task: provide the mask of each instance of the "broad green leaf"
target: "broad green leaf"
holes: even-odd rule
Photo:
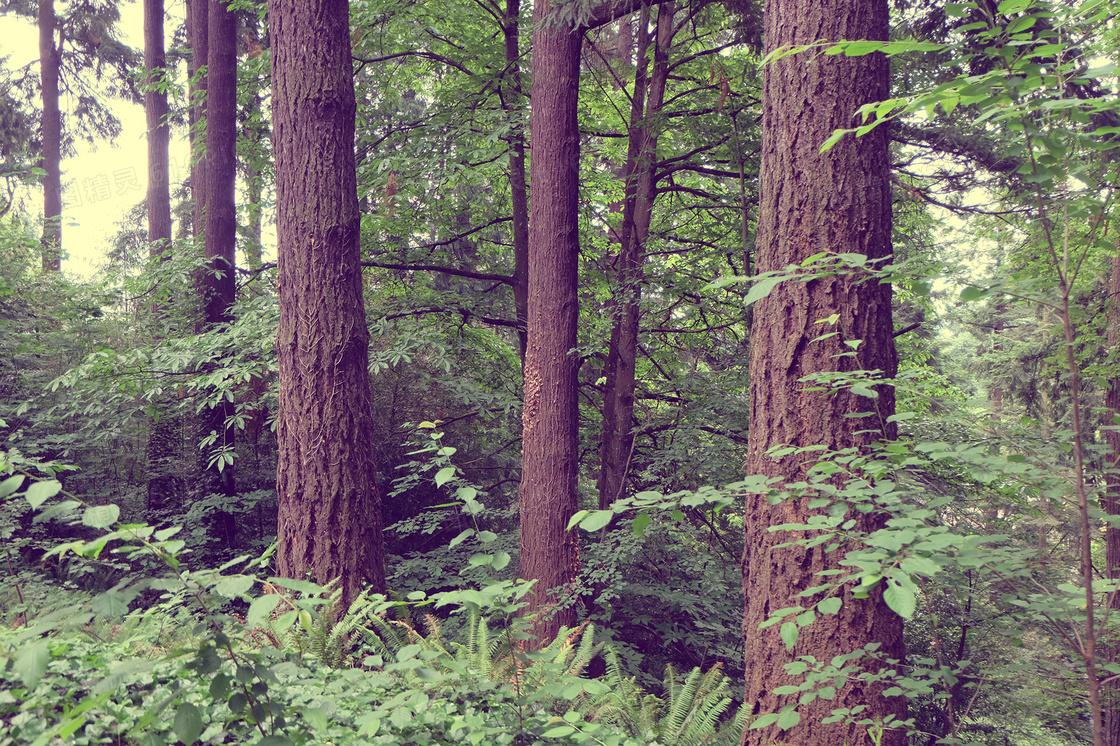
[[[454,548],[470,537],[475,534],[475,529],[465,529],[449,542],[448,548]]]
[[[575,728],[569,725],[561,725],[548,729],[541,734],[542,737],[551,738],[558,738],[570,735],[576,732]]]
[[[596,510],[591,513],[579,523],[580,528],[586,531],[591,532],[597,531],[607,526],[615,515],[613,511],[609,510]]]
[[[788,650],[792,650],[796,644],[799,634],[799,629],[797,624],[791,621],[787,621],[780,626],[780,636],[783,642],[786,646]]]
[[[831,597],[820,602],[817,607],[818,611],[823,614],[836,614],[840,610],[842,603],[841,599],[838,597]]]
[[[302,711],[303,716],[313,730],[325,730],[328,726],[328,719],[326,714],[322,709],[315,707],[304,707]]]
[[[941,565],[928,558],[917,555],[905,557],[900,564],[900,569],[907,573],[914,574],[921,574],[931,577],[937,574],[941,569]]]
[[[172,726],[172,730],[183,744],[190,746],[197,741],[203,730],[203,724],[200,709],[191,703],[183,703],[178,708]]]
[[[28,502],[32,508],[38,508],[48,499],[59,493],[63,487],[58,480],[46,480],[44,481],[36,482],[27,488],[25,495]]]
[[[280,596],[276,594],[268,594],[254,599],[251,603],[246,615],[246,626],[253,628],[260,626],[267,622],[272,613],[280,602]]]
[[[262,737],[260,740],[256,742],[256,746],[293,746],[293,741],[286,736],[276,735]]]
[[[17,475],[8,478],[1,482],[0,483],[0,500],[10,495],[20,488],[26,477],[22,475]]]
[[[779,718],[779,713],[768,713],[760,716],[752,722],[749,729],[759,729],[770,725],[776,723]]]
[[[92,605],[93,611],[97,614],[107,617],[122,617],[129,612],[129,602],[132,597],[117,590],[111,590],[100,594],[92,600]]]
[[[916,601],[915,594],[909,589],[897,583],[892,578],[884,592],[884,600],[888,607],[905,619],[910,619],[916,608]]]
[[[787,278],[782,276],[771,276],[756,280],[752,285],[743,303],[748,306],[768,296],[773,289]]]
[[[841,129],[833,132],[822,144],[819,152],[823,153],[833,148],[844,136],[853,131],[849,129]]]
[[[640,537],[644,535],[645,528],[647,527],[652,520],[652,518],[648,512],[641,512],[634,519],[632,528],[634,535]]]
[[[101,529],[106,528],[116,523],[119,517],[120,510],[117,505],[109,504],[89,507],[84,512],[82,520],[83,525],[97,529]]]
[[[28,645],[17,654],[13,663],[14,671],[21,679],[28,690],[33,690],[45,674],[50,656],[47,639],[40,639]]]
[[[788,730],[794,727],[800,722],[801,718],[800,714],[794,709],[790,708],[780,713],[777,719],[776,725],[783,730]]]
[[[255,583],[255,578],[244,575],[223,576],[215,585],[213,590],[216,594],[229,598],[239,598],[249,592]]]
[[[453,466],[448,466],[439,470],[435,476],[435,482],[437,487],[440,487],[455,478],[457,469]]]
[[[511,556],[507,552],[501,551],[494,555],[491,565],[494,569],[499,570],[503,569],[508,565],[511,560]]]

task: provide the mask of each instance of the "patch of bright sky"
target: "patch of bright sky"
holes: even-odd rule
[[[147,197],[147,172],[146,117],[142,106],[118,99],[104,99],[121,122],[123,130],[114,143],[99,141],[94,147],[83,141],[76,143],[76,154],[62,161],[62,176],[64,191],[63,225],[64,271],[72,276],[89,278],[106,262],[105,255],[126,213]],[[30,21],[9,15],[0,18],[0,56],[9,56],[8,65],[12,70],[30,63],[37,72],[39,54],[36,28]],[[137,50],[143,50],[142,2],[125,2],[120,5],[121,20],[118,25],[121,41]],[[172,192],[188,177],[190,156],[185,127],[172,133],[170,174]],[[36,219],[41,219],[43,210],[42,189],[32,188],[22,196],[23,208]],[[166,10],[165,39],[169,40],[176,26],[182,23],[183,5],[168,2]],[[64,115],[73,104],[64,94],[61,104]],[[57,3],[56,12],[65,13],[65,3]]]

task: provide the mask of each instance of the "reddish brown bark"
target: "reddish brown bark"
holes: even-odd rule
[[[56,27],[53,0],[38,0],[39,43],[42,111],[42,149],[41,168],[46,172],[43,177],[44,199],[44,221],[42,239],[42,269],[49,271],[61,271],[62,231],[61,223],[62,207],[61,168],[61,117],[59,97],[59,78],[60,56],[54,39]]]
[[[144,0],[144,59],[148,86],[145,91],[145,108],[147,120],[148,172],[147,210],[148,214],[148,237],[151,257],[171,258],[172,221],[170,205],[169,174],[169,127],[166,121],[168,110],[166,93],[153,87],[163,78],[165,65],[163,0]],[[175,462],[179,455],[180,427],[176,419],[165,414],[152,422],[147,445],[148,470],[147,509],[151,520],[158,520],[158,512],[177,492],[179,477]],[[157,318],[162,317],[165,308],[153,304],[152,311]]]
[[[278,463],[279,514],[277,564],[279,574],[298,579],[309,574],[320,583],[340,579],[343,609],[364,587],[383,593],[385,584],[380,500],[376,484],[366,322],[360,261],[360,228],[354,147],[356,109],[349,39],[349,17],[347,0],[323,0],[315,5],[270,0],[279,273],[280,328],[277,345],[279,362]]]
[[[581,34],[552,20],[548,3],[536,3],[534,13],[531,132],[527,345],[524,370],[523,467],[520,497],[521,535],[520,575],[537,583],[525,613],[538,615],[534,625],[535,644],[547,644],[561,627],[575,622],[575,609],[556,589],[573,587],[579,571],[579,546],[576,534],[565,529],[577,506],[578,437],[577,358],[571,351],[577,346],[578,300],[578,200],[579,139],[577,108]]]
[[[891,211],[887,131],[884,126],[859,139],[849,136],[823,155],[818,148],[835,129],[851,127],[857,106],[889,97],[888,61],[880,54],[854,57],[799,54],[768,64],[764,71],[762,168],[757,267],[760,272],[784,268],[819,252],[858,253],[877,260],[891,254]],[[769,457],[766,449],[782,444],[805,446],[822,444],[831,449],[867,447],[880,438],[895,435],[887,419],[895,409],[892,389],[879,386],[877,400],[840,392],[811,391],[802,378],[822,371],[871,370],[893,377],[897,365],[892,333],[890,286],[848,274],[802,283],[783,283],[757,305],[752,331],[750,444],[746,472],[796,481],[804,476],[810,456]],[[816,572],[839,567],[845,549],[829,553],[824,548],[774,547],[799,536],[768,530],[773,525],[807,520],[807,498],[771,506],[763,494],[747,495],[743,566],[745,658],[748,662],[745,705],[755,714],[773,713],[797,701],[797,695],[775,695],[775,688],[795,682],[782,667],[798,656],[811,655],[824,662],[876,641],[888,657],[902,658],[902,621],[876,596],[859,601],[846,594],[839,615],[823,616],[802,631],[792,653],[781,641],[777,624],[760,631],[759,626],[776,609],[806,604],[799,591],[825,582]],[[766,50],[829,39],[887,39],[887,0],[768,0],[765,15]],[[834,708],[866,706],[859,717],[875,720],[906,713],[903,698],[882,698],[879,687],[850,679],[833,700],[819,700],[799,708],[802,723],[784,732],[773,726],[745,732],[745,744],[799,743],[819,746],[876,744],[865,726],[821,722]],[[904,731],[887,730],[881,744],[900,745],[907,741]],[[880,525],[880,517],[853,515],[861,529],[873,530]],[[861,340],[857,356],[841,356],[853,340]],[[844,416],[870,410],[877,414],[869,419]],[[836,313],[835,325],[819,323]],[[817,341],[832,330],[840,334]]]
[[[205,220],[205,254],[207,261],[201,284],[203,311],[200,330],[211,330],[230,323],[235,296],[236,205],[235,201],[236,127],[236,18],[222,0],[210,0],[207,15],[206,171]],[[200,412],[198,426],[201,438],[218,434],[208,453],[220,448],[233,449],[237,433],[231,422],[236,404],[224,399],[219,403]],[[220,470],[215,466],[203,471],[203,493],[236,494],[235,464],[223,463]],[[224,528],[227,540],[231,540],[234,528],[231,518],[225,517]]]
[[[600,452],[599,507],[605,509],[623,496],[633,445],[633,420],[640,313],[643,253],[650,226],[655,198],[654,181],[658,135],[656,119],[663,102],[668,73],[668,53],[674,33],[675,3],[667,2],[659,7],[652,72],[648,72],[649,8],[641,10],[638,26],[637,62],[630,120],[627,160],[622,173],[625,184],[625,196],[616,269],[617,279],[616,297],[612,305],[615,315],[605,369],[603,428]]]
[[[1120,430],[1105,430],[1105,438],[1111,451],[1102,506],[1107,514],[1114,516],[1120,515]],[[1106,743],[1115,746],[1120,745],[1120,682],[1113,680],[1102,686],[1102,700],[1104,707]],[[1120,344],[1120,255],[1113,258],[1109,290],[1110,300],[1108,315],[1108,344],[1111,351],[1115,352]],[[1110,522],[1105,529],[1105,562],[1107,578],[1114,580],[1120,579],[1120,528]],[[1120,376],[1112,376],[1104,405],[1111,419],[1120,416]],[[1109,663],[1120,662],[1120,641],[1106,635],[1102,645],[1104,656]],[[1110,614],[1120,614],[1120,594],[1113,593],[1110,597]]]

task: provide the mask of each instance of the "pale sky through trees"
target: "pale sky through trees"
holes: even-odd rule
[[[104,262],[104,255],[125,214],[145,199],[147,187],[146,121],[142,105],[110,98],[109,106],[121,121],[123,130],[115,143],[100,140],[94,148],[82,140],[76,144],[77,154],[62,161],[64,196],[63,227],[64,272],[85,277],[93,275]],[[31,64],[38,75],[38,41],[35,26],[29,20],[0,15],[0,57],[6,57],[9,70]],[[141,52],[143,43],[142,5],[139,1],[120,4],[122,41]],[[171,147],[171,187],[173,193],[189,173],[189,155],[185,126],[173,129]],[[29,188],[19,195],[23,212],[37,219],[42,218],[43,196],[41,188]],[[175,24],[180,23],[184,8],[181,3],[170,3],[167,8],[170,19],[166,27],[166,38],[171,39]],[[72,103],[63,92],[61,105],[65,116]],[[58,2],[55,12],[64,12],[64,3]]]

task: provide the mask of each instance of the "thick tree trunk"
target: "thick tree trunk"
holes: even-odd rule
[[[49,271],[61,271],[62,231],[61,223],[62,207],[61,168],[61,117],[59,95],[59,77],[60,57],[59,50],[55,43],[55,17],[53,0],[38,0],[38,14],[42,112],[42,149],[41,168],[46,172],[43,178],[44,198],[44,221],[42,239],[42,269]]]
[[[147,123],[148,165],[148,190],[147,194],[148,236],[151,258],[171,259],[172,222],[169,183],[169,127],[166,121],[168,110],[166,93],[154,87],[165,74],[164,29],[164,15],[163,0],[144,0],[144,59],[148,85],[144,94]],[[180,433],[179,422],[165,413],[152,422],[147,445],[148,474],[147,505],[149,520],[156,520],[160,510],[169,500],[174,503],[180,479],[176,465],[180,450]],[[164,316],[164,308],[154,304],[152,311],[158,320]]]
[[[507,0],[503,26],[506,66],[501,83],[501,101],[508,118],[515,123],[507,139],[510,148],[509,175],[511,190],[514,254],[513,290],[516,318],[518,325],[519,355],[524,369],[527,340],[528,254],[529,234],[528,195],[525,161],[525,136],[521,124],[524,114],[524,99],[521,82],[519,35],[520,0]]]
[[[668,53],[674,33],[675,3],[668,2],[659,6],[652,74],[647,73],[647,61],[649,8],[640,11],[635,81],[630,119],[627,161],[622,173],[626,186],[617,262],[617,297],[612,305],[615,315],[605,369],[603,433],[600,447],[599,508],[604,509],[623,496],[633,445],[633,417],[639,332],[643,253],[650,226],[655,198],[654,177],[658,136],[655,119],[662,105],[668,74]]]
[[[235,295],[235,262],[236,228],[235,187],[237,96],[236,19],[223,0],[210,0],[207,15],[207,77],[205,251],[207,265],[202,284],[203,296],[202,329],[212,330],[230,323]],[[235,411],[234,402],[224,401],[201,412],[199,418],[199,431],[202,438],[218,434],[208,451],[212,452],[220,448],[231,449],[235,446],[235,429],[230,421]],[[225,462],[220,470],[214,467],[203,470],[204,493],[236,494],[235,465]],[[223,520],[223,532],[228,542],[232,542],[235,527],[228,514]]]
[[[296,579],[310,575],[321,584],[340,578],[343,610],[364,587],[383,593],[385,582],[380,500],[377,489],[368,359],[368,338],[360,263],[360,226],[354,150],[355,108],[347,0],[323,0],[315,5],[270,0],[273,82],[273,111],[278,219],[280,328],[277,346],[279,359],[278,477],[279,509],[277,564],[279,574]]]
[[[523,465],[520,499],[521,533],[520,576],[537,582],[526,613],[538,615],[533,628],[535,645],[550,643],[559,628],[574,623],[576,610],[562,589],[573,589],[579,568],[579,545],[576,533],[567,531],[567,523],[577,508],[578,437],[578,358],[571,352],[577,346],[578,300],[578,195],[579,139],[577,111],[581,34],[554,21],[548,3],[539,2],[534,7],[531,132],[527,345],[524,370]]]
[[[889,97],[889,62],[880,54],[857,57],[805,54],[784,57],[764,69],[762,170],[757,268],[760,273],[798,263],[817,252],[858,253],[875,260],[891,254],[891,207],[887,130],[883,126],[858,139],[849,136],[823,155],[818,148],[835,129],[851,127],[857,106]],[[864,281],[849,274],[801,283],[785,282],[757,305],[752,332],[750,444],[746,472],[797,482],[811,463],[809,455],[767,456],[767,449],[782,444],[838,449],[867,447],[881,437],[893,437],[894,390],[883,385],[874,400],[847,392],[808,391],[804,376],[838,370],[871,370],[893,377],[897,364],[892,334],[890,285]],[[745,701],[754,714],[774,713],[797,700],[797,695],[776,695],[775,688],[795,682],[782,666],[803,655],[826,661],[874,642],[889,659],[903,657],[902,622],[876,594],[864,601],[845,595],[839,615],[823,615],[803,630],[792,653],[779,639],[779,625],[758,629],[774,610],[806,603],[798,592],[823,582],[817,572],[838,568],[845,549],[829,553],[824,548],[774,547],[798,537],[768,529],[786,522],[804,523],[809,515],[808,498],[771,505],[763,494],[746,496],[743,569],[745,658],[749,662]],[[765,12],[766,50],[824,40],[888,38],[887,0],[768,0]],[[819,699],[798,709],[802,723],[783,733],[773,726],[745,732],[744,744],[798,743],[818,746],[879,744],[865,726],[822,722],[834,708],[866,706],[859,718],[903,717],[906,708],[902,698],[882,698],[881,687],[852,680],[830,700]],[[853,514],[863,531],[879,528],[881,517]],[[907,740],[900,730],[886,730],[880,743],[899,746]],[[854,340],[860,340],[856,356],[844,355]],[[845,416],[870,410],[877,414],[867,419]],[[820,323],[836,314],[834,326]]]
[[[1111,451],[1106,479],[1107,488],[1105,492],[1102,506],[1109,515],[1120,515],[1120,430],[1105,430],[1105,438]],[[1103,686],[1102,699],[1104,706],[1106,743],[1112,746],[1120,746],[1120,682],[1114,680]],[[1108,342],[1110,349],[1115,350],[1120,343],[1120,256],[1113,258],[1109,290],[1110,300],[1108,315]],[[1120,529],[1110,523],[1105,529],[1105,558],[1106,574],[1109,579],[1120,579]],[[1110,419],[1120,416],[1120,376],[1111,377],[1104,408]],[[1120,640],[1115,639],[1115,635],[1106,635],[1103,640],[1102,648],[1106,661],[1114,664],[1120,661]],[[1110,597],[1111,614],[1120,614],[1120,594],[1113,593]]]

